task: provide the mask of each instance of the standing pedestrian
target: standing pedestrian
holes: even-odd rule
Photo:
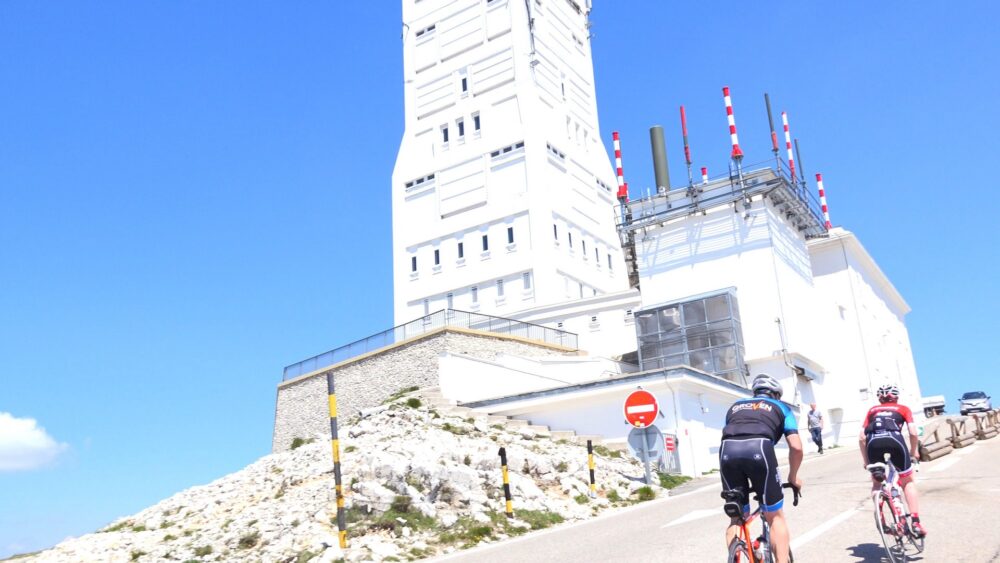
[[[817,410],[815,403],[811,403],[810,406],[811,410],[808,414],[808,426],[812,440],[818,447],[818,453],[823,454],[822,432],[824,424],[821,412]]]

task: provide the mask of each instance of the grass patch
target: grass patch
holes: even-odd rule
[[[133,525],[133,521],[126,520],[100,530],[101,533],[108,532],[114,532],[121,531],[126,528],[131,528]]]
[[[248,549],[252,548],[258,544],[260,537],[260,533],[255,531],[249,534],[247,534],[241,537],[238,542],[238,547],[241,549]]]
[[[408,398],[405,404],[409,407],[415,409],[419,408],[422,404],[418,398],[412,397]]]
[[[406,484],[414,488],[419,492],[423,493],[426,488],[423,483],[421,479],[417,476],[412,474],[406,474],[405,480]]]
[[[230,518],[226,520],[222,526],[222,529],[227,529],[229,525],[234,521],[232,520],[234,519]]]
[[[532,530],[544,529],[563,522],[565,518],[554,512],[527,510],[520,510],[515,513],[515,516],[530,525]]]
[[[623,457],[622,452],[617,450],[612,450],[602,445],[593,445],[593,452],[604,457],[614,458],[618,459]]]
[[[315,438],[306,439],[299,437],[294,437],[291,443],[290,449],[294,450],[304,445],[309,444],[315,442]]]
[[[204,545],[206,546],[201,546],[194,549],[194,554],[199,557],[203,557],[212,554],[213,550],[212,545]]]
[[[584,494],[579,494],[574,497],[575,502],[582,505],[587,504],[590,500],[588,496]]]
[[[170,527],[174,525],[174,523],[170,521],[164,521],[160,524],[160,529],[165,529]]]
[[[471,466],[471,458],[469,455],[465,455],[463,459],[463,464],[467,466]]]
[[[675,475],[657,472],[657,476],[661,487],[667,489],[672,489],[691,480],[691,477],[680,475]]]
[[[567,472],[568,468],[568,464],[564,461],[559,461],[555,466],[555,470],[558,472],[562,473]]]
[[[13,555],[8,558],[1,560],[0,561],[11,561],[24,558],[32,557],[41,553],[41,551],[37,551],[35,552],[25,553]]]
[[[344,448],[345,453],[349,453],[353,452],[357,450],[357,447],[353,445],[349,445]]]
[[[147,528],[143,525],[137,525],[132,527],[132,531],[135,532],[142,532],[147,530]]]
[[[398,390],[389,396],[382,404],[393,402],[399,399],[403,396],[407,394],[418,390],[420,386],[412,386],[404,388]]]
[[[442,425],[443,430],[450,432],[456,435],[465,435],[469,434],[469,430],[461,427],[455,426],[447,422]]]
[[[177,536],[175,536],[171,534],[166,534],[168,535],[165,535],[162,541],[165,542],[173,541],[177,539]]]
[[[616,490],[612,488],[606,495],[607,499],[612,502],[620,502],[621,498]]]
[[[492,538],[494,533],[493,525],[480,523],[468,517],[462,517],[454,524],[450,530],[439,535],[437,541],[443,544],[461,544],[463,548],[471,547],[488,538]]]
[[[140,550],[133,550],[130,554],[130,560],[132,561],[136,561],[141,557],[147,553]]]
[[[652,500],[656,498],[656,494],[650,486],[644,486],[637,489],[634,494],[635,494],[638,502],[643,502]]]
[[[295,563],[306,563],[320,554],[316,553],[307,550],[303,550],[297,554],[295,559]]]

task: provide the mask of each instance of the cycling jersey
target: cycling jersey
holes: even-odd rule
[[[780,401],[767,397],[756,397],[748,399],[740,399],[733,404],[728,411],[725,420],[726,424],[722,432],[723,439],[734,438],[749,438],[756,437],[770,439],[773,445],[780,441],[781,437],[798,433],[797,421],[788,406]]]
[[[720,450],[720,470],[723,486],[726,490],[738,488],[748,489],[761,495],[764,512],[772,512],[782,508],[784,494],[781,485],[782,481],[773,447],[784,436],[798,433],[797,421],[788,406],[777,400],[766,397],[755,397],[750,399],[742,399],[733,404],[727,412]],[[745,506],[743,511],[749,511],[749,506]]]
[[[890,454],[890,461],[899,471],[900,477],[905,477],[911,474],[913,470],[911,457],[902,432],[903,424],[913,424],[913,418],[911,410],[904,405],[892,402],[888,402],[873,407],[868,411],[864,423],[866,439],[866,447],[869,463],[883,462],[885,454]]]

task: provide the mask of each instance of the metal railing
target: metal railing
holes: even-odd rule
[[[525,322],[476,313],[452,309],[444,309],[329,351],[285,367],[282,380],[285,381],[350,359],[444,327],[456,327],[514,336],[540,341],[574,350],[578,348],[578,338],[576,334],[565,331]]]

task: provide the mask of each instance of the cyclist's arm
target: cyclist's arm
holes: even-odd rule
[[[912,423],[906,423],[909,430],[909,439],[912,459],[919,461],[919,438],[916,426]]]
[[[793,484],[798,487],[801,487],[801,480],[797,475],[804,456],[804,452],[800,436],[797,433],[793,434],[788,434],[785,436],[789,449],[789,471],[788,482]]]
[[[866,434],[863,426],[860,432],[858,442],[859,446],[863,460],[863,463],[866,467],[869,463],[867,452],[867,443]]]

